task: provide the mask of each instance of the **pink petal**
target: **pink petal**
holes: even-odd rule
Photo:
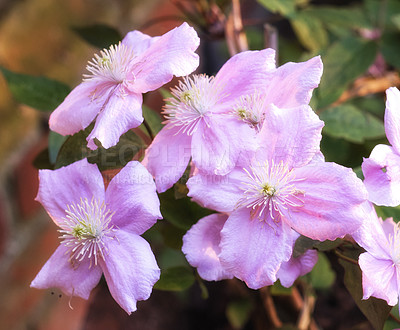
[[[93,130],[87,138],[89,148],[93,150],[98,149],[94,141],[95,138],[100,141],[103,147],[107,149],[117,144],[121,135],[128,131],[128,130],[139,126],[143,122],[142,109],[142,95],[140,94],[129,93],[121,86],[119,85],[114,89],[112,94],[105,104],[97,118]]]
[[[160,203],[156,192],[156,188],[152,177],[143,165],[136,161],[131,161],[112,179],[106,190],[106,201],[110,210],[115,212],[112,218],[113,225],[130,232],[140,235],[150,228],[158,219],[162,218],[160,211]]]
[[[230,173],[224,176],[210,175],[200,172],[190,178],[187,182],[187,186],[189,190],[188,196],[192,197],[192,201],[196,202],[202,206],[220,212],[232,212],[235,208],[239,200],[243,195],[243,182],[248,181],[247,177],[242,168],[234,168]]]
[[[116,238],[107,241],[108,253],[105,258],[105,261],[101,260],[100,264],[103,271],[111,294],[117,303],[129,314],[136,310],[136,301],[148,299],[152,291],[152,288],[158,280],[160,276],[160,271],[158,267],[153,253],[148,243],[141,237],[137,235],[129,233],[119,229],[116,233]]]
[[[137,58],[137,62],[133,65],[131,73],[127,77],[128,80],[134,81],[129,88],[132,92],[143,93],[154,90],[160,87],[171,80],[175,76],[184,76],[193,72],[199,66],[199,56],[193,52],[199,47],[199,39],[194,29],[184,22],[182,25],[170,31],[159,38],[149,46],[150,47]]]
[[[369,195],[369,200],[377,205],[396,206],[400,204],[400,156],[392,147],[385,145],[377,145],[372,151],[370,157],[365,159],[362,164],[362,170],[365,178],[364,183]]]
[[[101,203],[105,199],[103,178],[95,164],[89,164],[87,160],[83,159],[68,166],[60,168],[56,170],[39,170],[39,190],[36,198],[44,207],[52,219],[59,227],[63,219],[66,215],[65,210],[67,209],[67,205],[71,205],[72,203],[79,204],[81,199],[87,198],[90,201],[93,197]]]
[[[141,54],[147,50],[153,43],[157,41],[160,37],[152,37],[141,32],[136,30],[127,33],[125,37],[123,39],[121,43],[125,45],[130,47],[136,56],[140,55]]]
[[[97,266],[90,266],[90,262],[89,259],[85,259],[74,266],[68,261],[69,251],[64,245],[60,245],[42,268],[33,281],[30,286],[38,289],[57,288],[61,289],[63,293],[69,296],[78,296],[84,299],[88,299],[91,291],[98,283],[102,274],[101,268]]]
[[[361,180],[357,178],[355,174],[352,170],[333,163],[315,163],[301,168],[293,169],[297,181],[294,188],[303,192],[298,198],[305,204],[298,207],[289,207],[285,215],[285,219],[295,231],[303,235],[320,241],[329,240],[333,240],[339,237],[343,237],[347,234],[351,234],[359,228],[365,217],[365,210],[362,205],[366,200],[367,194]],[[294,201],[298,204],[298,200]]]
[[[384,117],[386,135],[390,143],[394,148],[399,155],[400,153],[400,92],[396,87],[392,87],[387,89],[386,93],[387,97],[386,103],[385,118]]]
[[[282,262],[288,261],[292,253],[292,242],[291,229],[284,222],[272,223],[266,223],[257,219],[250,220],[250,210],[246,208],[242,208],[232,213],[226,222],[221,232],[221,242],[220,244],[221,252],[219,256],[221,261],[222,266],[236,277],[246,282],[249,288],[256,289],[273,284],[276,280],[277,273],[280,267]]]
[[[267,103],[272,103],[278,107],[283,108],[287,108],[296,107],[300,105],[305,105],[309,103],[311,98],[313,89],[317,88],[321,78],[323,67],[321,57],[317,56],[305,62],[299,63],[287,63],[278,68],[273,72],[269,74],[267,81],[267,87],[265,93]]]
[[[167,124],[156,136],[152,143],[148,148],[142,163],[155,178],[158,193],[163,192],[170,188],[175,183],[176,183],[183,174],[188,165],[191,155],[191,137],[186,134],[177,133],[179,129]]]
[[[266,113],[264,124],[258,136],[259,145],[261,146],[257,151],[256,156],[260,161],[264,161],[265,159],[272,160],[277,164],[281,161],[285,162],[290,167],[297,167],[305,165],[310,162],[316,153],[319,153],[319,147],[322,136],[321,133],[324,124],[313,111],[309,106],[301,106],[289,109],[280,109],[271,104]]]
[[[219,280],[233,278],[233,276],[222,267],[218,256],[220,252],[219,244],[221,239],[220,232],[228,216],[221,214],[213,214],[199,220],[183,237],[183,243],[182,250],[191,266],[196,267],[200,277],[208,281],[217,281]]]

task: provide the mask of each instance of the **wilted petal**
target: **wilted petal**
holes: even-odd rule
[[[396,151],[396,153],[400,154],[400,92],[396,87],[392,87],[386,90],[387,99],[386,102],[385,119],[384,117],[386,135],[390,143]]]
[[[152,177],[143,165],[136,161],[131,161],[112,179],[106,190],[106,202],[110,210],[115,212],[112,218],[112,223],[117,227],[134,233],[140,235],[151,227],[158,219],[162,218],[160,211],[160,203],[156,192],[156,188]]]
[[[38,289],[57,288],[61,289],[63,293],[69,296],[78,296],[87,300],[91,291],[98,283],[103,272],[99,266],[90,266],[90,262],[89,259],[85,259],[74,266],[68,261],[69,255],[68,249],[64,245],[60,245],[46,263],[32,282],[30,286]]]
[[[142,163],[155,178],[158,193],[163,192],[170,188],[175,183],[176,183],[183,174],[188,165],[191,155],[191,137],[186,134],[182,134],[178,133],[179,129],[170,125],[166,125],[156,136],[152,143],[148,148]]]
[[[117,230],[115,239],[111,239],[107,241],[108,254],[105,257],[105,261],[100,260],[100,264],[103,271],[111,294],[117,303],[129,314],[136,310],[136,302],[139,300],[144,300],[148,299],[152,291],[152,287],[158,280],[160,276],[160,271],[158,267],[152,251],[148,243],[141,237],[137,235],[128,233],[123,230]]]
[[[273,222],[269,223],[250,218],[250,210],[246,208],[242,208],[232,213],[226,222],[221,232],[221,242],[220,244],[221,252],[219,256],[223,267],[229,272],[246,283],[249,288],[256,289],[273,284],[276,280],[276,276],[282,262],[288,261],[292,253],[292,239],[290,227],[282,221],[277,223]]]
[[[39,170],[39,190],[36,198],[44,207],[55,223],[60,226],[60,222],[66,215],[65,211],[68,205],[75,204],[80,204],[80,200],[86,198],[90,201],[93,197],[101,203],[104,199],[104,186],[103,179],[96,165],[88,163],[87,159],[83,159],[72,164],[66,167],[62,167],[56,170]]]
[[[213,214],[199,220],[183,237],[183,243],[182,250],[191,266],[196,267],[199,274],[203,279],[210,281],[216,281],[224,279],[233,278],[233,276],[222,267],[218,256],[220,252],[219,244],[221,239],[220,232],[228,216],[223,214]]]

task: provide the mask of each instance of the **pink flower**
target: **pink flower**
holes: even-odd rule
[[[373,149],[369,158],[364,159],[362,166],[362,170],[365,178],[364,183],[369,194],[369,200],[377,205],[396,206],[400,204],[400,92],[397,88],[393,87],[386,91],[387,98],[386,102],[385,119],[384,117],[386,135],[389,142],[392,146],[379,144]]]
[[[169,99],[164,111],[166,126],[161,130],[147,150],[143,163],[155,177],[157,189],[160,193],[168,189],[181,177],[191,159],[199,170],[211,174],[224,175],[228,173],[239,163],[250,156],[257,146],[255,137],[262,125],[265,107],[258,105],[259,101],[266,106],[272,103],[278,106],[290,107],[309,103],[313,89],[318,85],[322,72],[322,64],[320,58],[316,57],[304,63],[288,63],[278,68],[275,67],[275,53],[271,48],[260,51],[250,51],[237,54],[227,61],[214,78],[203,75],[196,75],[190,78],[186,78],[172,91],[173,97]]]
[[[323,124],[308,105],[287,109],[280,109],[271,105],[265,113],[265,120],[259,136],[261,147],[257,150],[253,159],[245,167],[237,167],[224,177],[211,176],[200,172],[188,180],[189,196],[203,206],[222,212],[231,213],[221,229],[220,251],[218,256],[225,271],[244,281],[250,288],[257,289],[275,282],[278,276],[284,276],[278,273],[283,263],[288,262],[292,255],[293,245],[293,230],[302,235],[317,240],[332,240],[356,231],[363,221],[364,211],[361,206],[366,200],[367,194],[362,183],[351,170],[335,164],[322,161],[319,146]]]
[[[73,295],[88,299],[90,292],[97,284],[104,273],[110,292],[119,305],[129,314],[136,310],[136,300],[146,300],[150,295],[154,284],[159,278],[160,272],[150,246],[140,235],[152,226],[160,217],[159,202],[152,177],[140,163],[133,161],[127,164],[111,181],[105,191],[102,175],[95,164],[89,164],[85,159],[54,171],[41,170],[39,174],[40,184],[37,199],[44,207],[59,229],[61,244],[43,267],[31,284],[32,287],[42,289],[54,287],[60,288],[67,295]]]
[[[199,39],[194,29],[183,23],[182,25],[159,37],[151,37],[138,31],[129,32],[119,45],[112,46],[94,57],[87,65],[87,69],[90,73],[84,75],[84,81],[74,89],[51,115],[49,125],[52,130],[63,135],[71,135],[87,127],[95,120],[95,126],[87,139],[89,148],[93,150],[97,148],[95,139],[101,142],[103,147],[108,148],[117,144],[121,135],[130,129],[138,126],[143,122],[142,109],[142,94],[156,89],[168,82],[175,76],[183,76],[189,74],[195,70],[199,63],[198,55],[194,53],[199,44]]]
[[[353,235],[353,237],[359,245],[367,251],[359,256],[359,265],[362,271],[363,299],[367,299],[372,296],[386,301],[389,305],[393,306],[397,304],[400,292],[400,230],[399,225],[394,222],[392,218],[389,218],[384,221],[376,215],[373,205],[369,203],[364,206],[368,215],[360,228]]]

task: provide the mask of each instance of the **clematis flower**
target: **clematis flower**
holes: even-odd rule
[[[151,37],[138,31],[132,31],[127,34],[120,44],[112,46],[108,49],[103,50],[90,61],[87,66],[89,73],[84,75],[83,82],[74,89],[51,115],[49,122],[51,130],[63,135],[71,135],[87,127],[95,120],[95,125],[87,139],[89,148],[93,150],[97,148],[95,139],[101,142],[103,147],[108,148],[117,144],[121,135],[130,129],[138,126],[143,122],[142,109],[142,94],[156,89],[168,82],[175,76],[186,76],[195,70],[199,63],[198,55],[194,53],[199,44],[199,39],[195,31],[186,22],[182,25],[159,37]]]
[[[39,191],[36,199],[42,204],[59,229],[61,244],[46,263],[32,282],[31,287],[42,289],[56,287],[61,289],[66,295],[77,296],[88,299],[90,293],[104,274],[111,294],[119,305],[129,314],[136,310],[136,301],[147,299],[150,295],[154,284],[159,278],[160,272],[150,246],[140,235],[148,229],[160,218],[159,202],[152,177],[140,163],[133,161],[127,164],[111,181],[105,191],[102,175],[95,164],[89,164],[85,159],[54,171],[41,170],[39,174],[40,182]]]
[[[292,107],[310,102],[312,91],[319,83],[322,72],[322,62],[318,56],[304,63],[288,63],[278,68],[275,67],[275,53],[271,48],[260,51],[249,51],[237,54],[226,62],[214,78],[206,75],[196,75],[184,78],[176,88],[172,89],[172,97],[168,99],[163,112],[166,118],[165,126],[158,134],[147,150],[143,162],[155,178],[158,192],[162,192],[168,189],[181,177],[191,159],[198,169],[209,174],[226,175],[241,161],[250,157],[257,147],[256,136],[264,119],[263,108],[257,105],[260,98],[264,105],[274,104],[279,106]]]
[[[400,230],[399,225],[394,222],[392,218],[389,218],[384,221],[378,217],[371,203],[365,205],[368,215],[360,228],[352,235],[356,242],[367,251],[359,255],[359,263],[362,273],[363,299],[367,299],[372,296],[386,301],[389,305],[393,306],[397,304],[400,293]]]
[[[222,212],[231,213],[221,229],[220,251],[218,255],[222,266],[227,272],[244,281],[250,288],[257,289],[275,282],[280,275],[281,264],[290,260],[293,248],[293,230],[302,235],[320,241],[337,239],[357,230],[364,218],[362,203],[366,201],[367,193],[362,183],[351,170],[336,164],[323,162],[320,156],[319,145],[323,123],[308,105],[287,109],[280,109],[272,105],[265,113],[265,121],[258,136],[262,147],[258,148],[253,159],[244,167],[237,167],[224,177],[210,176],[200,171],[188,180],[189,196],[203,206]]]
[[[212,214],[201,219],[194,225],[189,230],[183,237],[183,243],[182,250],[186,257],[190,265],[197,268],[198,274],[204,279],[210,281],[216,281],[224,279],[230,279],[234,277],[233,274],[226,270],[221,263],[219,256],[221,250],[220,246],[221,238],[221,231],[224,226],[228,216],[227,214]],[[305,253],[297,257],[292,257],[286,262],[281,263],[277,276],[283,286],[290,287],[298,277],[304,275],[312,270],[317,261],[317,251],[308,249]],[[294,246],[296,240],[300,235],[293,230],[291,231],[292,239],[292,246]]]
[[[386,103],[386,107],[384,120],[386,135],[391,146],[381,144],[374,147],[369,158],[364,159],[362,165],[362,170],[365,178],[364,183],[369,194],[369,200],[377,205],[396,206],[400,204],[400,113],[400,92],[397,88],[393,87],[386,91],[387,98]]]

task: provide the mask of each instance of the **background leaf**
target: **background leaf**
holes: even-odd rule
[[[79,27],[72,27],[73,31],[79,35],[83,39],[90,44],[101,49],[108,48],[112,45],[118,44],[122,39],[120,33],[115,29],[109,26],[102,24],[96,24],[94,25],[85,26]]]
[[[178,267],[174,267],[162,270],[161,274],[160,279],[154,286],[155,289],[171,291],[181,291],[189,288],[195,282],[195,278],[191,269],[187,267],[180,266]]]

